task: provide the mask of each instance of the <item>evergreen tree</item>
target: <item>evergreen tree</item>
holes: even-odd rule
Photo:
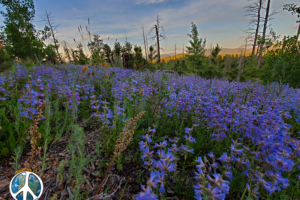
[[[211,55],[215,58],[217,58],[217,57],[220,52],[222,48],[223,47],[219,47],[218,43],[216,47],[212,49]]]
[[[149,52],[148,57],[151,63],[154,62],[152,61],[158,57],[158,55],[156,53],[156,51],[152,45],[149,47]]]
[[[187,50],[188,56],[189,61],[192,63],[193,69],[195,71],[197,65],[197,68],[202,66],[202,61],[205,57],[205,51],[206,39],[199,38],[199,34],[197,28],[197,27],[192,21],[192,29],[191,34],[187,34],[191,39],[189,42],[191,46],[190,47],[186,46]]]
[[[110,62],[109,58],[112,54],[111,47],[107,44],[104,44],[103,48],[106,59],[109,64]]]
[[[122,62],[120,57],[121,55],[121,51],[122,47],[119,42],[115,42],[114,46],[113,55],[113,60],[115,64],[117,67],[121,67],[122,66]]]
[[[114,47],[114,53],[118,58],[121,54],[121,51],[122,47],[119,42],[115,42]]]
[[[100,63],[104,62],[104,55],[102,51],[101,51],[103,47],[102,48],[103,42],[103,40],[99,38],[101,37],[98,35],[94,35],[93,37],[93,41],[89,42],[88,45],[88,46],[92,53],[91,56],[92,61],[93,65],[95,63]]]
[[[136,66],[136,69],[140,70],[144,68],[147,63],[146,59],[144,57],[143,59],[142,52],[142,48],[139,46],[135,46],[134,51],[135,51],[134,62]]]
[[[71,49],[73,59],[74,63],[74,64],[79,65],[84,65],[88,63],[88,59],[85,55],[83,51],[83,45],[80,43],[78,43],[77,46],[78,50],[75,50]]]

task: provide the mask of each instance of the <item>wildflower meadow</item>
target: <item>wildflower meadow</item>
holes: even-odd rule
[[[0,145],[1,166],[7,173],[25,168],[33,170],[41,176],[47,188],[44,192],[43,199],[133,199],[141,200],[158,199],[300,199],[300,143],[299,139],[300,127],[300,90],[276,83],[264,86],[256,82],[230,82],[225,79],[205,79],[195,75],[180,76],[176,73],[151,72],[147,70],[140,71],[102,66],[61,65],[29,67],[18,65],[13,70],[3,73],[0,78],[1,90],[0,114],[1,118]]]

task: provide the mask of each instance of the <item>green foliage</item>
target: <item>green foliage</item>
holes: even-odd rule
[[[122,47],[119,42],[115,42],[114,47],[114,54],[119,57],[121,55],[121,51]]]
[[[56,50],[57,46],[55,45],[49,44],[49,46],[48,44],[44,50],[44,54],[47,60],[55,60],[53,59],[57,57],[56,52]]]
[[[219,47],[218,43],[217,46],[212,49],[211,55],[215,58],[217,58],[217,57],[220,52],[222,48],[223,47]]]
[[[154,61],[152,60],[155,60],[158,56],[156,53],[156,51],[152,45],[149,47],[149,52],[148,57],[151,63]]]
[[[43,53],[43,40],[45,40],[47,36],[47,30],[43,31],[37,31],[31,22],[34,17],[35,13],[34,7],[33,0],[26,0],[22,1],[12,0],[1,0],[0,2],[6,9],[6,13],[3,11],[0,12],[4,18],[4,22],[5,26],[4,31],[6,39],[6,43],[5,48],[8,54],[14,58],[27,59],[25,58],[37,59],[41,58]],[[45,37],[39,38],[40,35],[44,35]]]
[[[6,157],[9,155],[9,149],[6,147],[5,147],[1,149],[1,154]]]
[[[192,29],[191,34],[186,34],[192,39],[188,41],[190,42],[191,47],[185,47],[187,48],[188,58],[191,63],[193,68],[196,66],[200,67],[202,65],[202,61],[205,57],[205,51],[206,39],[199,38],[199,34],[197,28],[197,27],[192,21]]]
[[[279,82],[283,84],[289,83],[288,84],[293,87],[299,87],[300,85],[300,56],[299,51],[300,47],[300,43],[296,41],[296,36],[292,37],[286,37],[284,41],[276,44],[275,48],[267,53],[266,58],[266,63],[262,70],[261,79],[265,82],[263,83]]]
[[[0,45],[0,64],[2,67],[2,63],[3,64],[7,61],[9,60],[9,56],[7,52],[5,51],[4,47]]]
[[[83,46],[80,42],[79,44],[78,42],[77,47],[78,50],[75,50],[71,49],[72,55],[73,60],[74,64],[79,65],[84,65],[88,63],[88,59],[84,53],[83,50]]]
[[[132,53],[130,52],[132,52],[132,44],[130,42],[126,41],[124,47],[123,45],[122,52]]]
[[[14,134],[15,134],[13,130],[13,124],[9,122],[9,121],[6,117],[5,110],[6,112],[6,108],[4,107],[0,109],[0,113],[1,125],[2,129],[0,131],[0,137],[1,141],[3,141],[0,146],[2,150],[3,151],[1,151],[4,156],[7,156],[9,152],[14,150],[17,141],[16,140]],[[1,153],[0,155],[1,157]],[[10,151],[9,150],[10,148]]]
[[[13,158],[15,163],[14,170],[16,171],[20,169],[19,163],[19,159],[20,159],[23,152],[23,147],[22,145],[18,145],[14,150],[14,154]]]
[[[6,61],[2,64],[0,64],[0,72],[4,72],[5,71],[11,69],[11,68],[13,64],[13,62],[11,61]]]
[[[67,102],[68,103],[64,106],[60,106],[60,104],[61,102],[57,99],[53,102],[54,106],[54,113],[53,117],[55,126],[54,127],[55,136],[54,141],[55,142],[62,138],[63,134],[69,130],[70,129],[70,125],[71,119],[67,116],[70,116],[70,110],[68,109],[69,103]]]
[[[185,60],[183,59],[179,59],[181,60],[176,60],[175,66],[174,68],[176,72],[180,75],[186,74],[184,73],[186,72],[188,67]]]
[[[291,12],[293,14],[291,15],[296,14],[297,14],[297,17],[300,18],[300,6],[298,7],[297,8],[297,4],[291,3],[293,4],[285,4],[283,10],[286,10]]]
[[[104,44],[103,48],[107,63],[108,62],[109,64],[109,61],[110,63],[109,58],[112,54],[112,52],[110,46],[108,44]]]
[[[134,58],[134,54],[130,53],[128,53],[129,58],[128,65],[130,69],[134,69],[134,61],[135,63]]]
[[[221,70],[220,72],[220,69],[212,65],[204,65],[202,69],[200,71],[199,69],[198,75],[201,77],[209,79],[217,78],[221,78],[223,75]]]
[[[147,64],[147,61],[144,57],[143,59],[142,53],[142,49],[139,45],[139,47],[135,46],[134,50],[135,52],[134,61],[136,69],[139,70],[143,69]]]
[[[92,161],[92,159],[87,156],[84,151],[86,139],[82,128],[77,124],[73,125],[72,124],[72,129],[73,133],[70,138],[69,145],[68,143],[68,148],[70,151],[72,157],[69,163],[70,163],[70,170],[69,168],[70,177],[68,180],[69,183],[73,177],[75,177],[76,183],[76,187],[73,191],[74,199],[82,199],[82,195],[80,189],[82,185],[85,181],[84,176],[83,178],[82,173],[85,167],[88,163]]]
[[[99,64],[104,62],[104,53],[100,50],[102,50],[102,46],[103,40],[101,40],[99,35],[94,35],[93,40],[94,41],[89,42],[87,46],[92,52],[90,59],[91,59],[92,64]]]

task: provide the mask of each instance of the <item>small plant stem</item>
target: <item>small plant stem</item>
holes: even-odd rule
[[[96,196],[97,196],[101,189],[103,184],[104,184],[104,183],[109,171],[110,171],[110,169],[112,166],[114,162],[117,157],[117,155],[114,155],[114,156],[107,169],[103,179],[95,195]]]
[[[243,199],[246,193],[247,189],[246,187],[245,189],[242,196],[240,200],[244,200]]]

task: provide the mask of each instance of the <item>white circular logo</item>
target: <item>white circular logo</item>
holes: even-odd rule
[[[10,192],[14,200],[37,200],[42,196],[44,187],[43,183],[40,177],[36,174],[32,172],[28,171],[22,171],[15,175],[11,181],[9,186]]]

